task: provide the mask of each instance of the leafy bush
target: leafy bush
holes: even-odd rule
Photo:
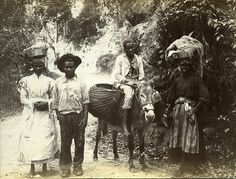
[[[0,97],[1,101],[0,110],[0,115],[3,116],[6,114],[11,114],[15,112],[19,109],[20,104],[19,99],[19,95],[17,91],[17,83],[19,79],[23,73],[24,69],[23,54],[23,49],[27,46],[29,42],[25,34],[24,30],[24,26],[25,18],[24,20],[25,6],[26,2],[19,0],[12,0],[10,4],[9,1],[5,0],[1,2],[0,11],[1,14],[0,27],[1,54],[0,59]]]
[[[78,17],[74,18],[71,18],[69,22],[68,23],[68,31],[67,38],[69,39],[77,46],[82,45],[80,44],[86,40],[90,42],[94,42],[96,41],[96,37],[99,33],[99,28],[103,27],[104,25],[103,21],[100,19],[99,4],[96,0],[88,0],[84,2],[84,7]]]
[[[107,54],[101,55],[98,59],[96,63],[96,67],[99,72],[108,73],[106,74],[111,74],[112,71],[115,63],[116,55],[109,53]]]

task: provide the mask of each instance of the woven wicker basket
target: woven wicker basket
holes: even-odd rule
[[[124,95],[123,91],[119,89],[115,89],[112,84],[97,84],[93,86],[92,86],[89,91],[89,96],[90,102],[89,107],[89,111],[93,116],[98,117],[102,117],[109,113],[109,114],[114,113],[117,111],[119,105],[120,105],[122,98]]]

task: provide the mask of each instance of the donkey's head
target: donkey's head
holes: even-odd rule
[[[135,96],[137,100],[137,102],[141,109],[144,114],[145,118],[145,122],[149,124],[150,123],[155,119],[154,108],[154,103],[159,101],[160,100],[160,96],[158,92],[154,90],[150,84],[151,83],[145,82],[143,83],[141,83],[137,88],[135,94]]]

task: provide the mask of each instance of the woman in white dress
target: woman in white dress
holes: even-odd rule
[[[51,112],[50,108],[52,100],[52,91],[54,84],[54,80],[42,74],[45,69],[45,60],[46,50],[42,48],[33,48],[28,50],[28,56],[32,57],[32,61],[34,73],[21,79],[19,83],[19,87],[20,97],[21,102],[24,106],[22,118],[22,130],[20,135],[19,146],[19,156],[18,160],[26,163],[31,165],[30,174],[31,176],[36,175],[35,168],[35,164],[42,164],[43,175],[46,175],[47,171],[47,163],[55,159],[55,155],[58,150],[57,133],[56,128],[55,121]]]

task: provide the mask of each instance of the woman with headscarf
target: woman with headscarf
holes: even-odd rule
[[[45,58],[47,49],[43,48],[27,48],[26,51],[26,55],[31,58],[33,67],[33,74],[29,76],[24,77],[20,80],[19,85],[20,98],[21,102],[24,106],[22,118],[23,121],[22,130],[20,134],[19,147],[19,156],[18,160],[31,165],[30,176],[36,175],[35,168],[35,164],[43,164],[42,169],[44,176],[47,172],[47,163],[55,159],[55,155],[58,150],[57,137],[55,122],[50,113],[51,109],[52,95],[53,97],[52,91],[54,84],[54,80],[42,74],[44,73],[45,67]]]
[[[204,160],[204,153],[205,149],[203,135],[203,121],[201,116],[202,110],[204,106],[209,100],[209,94],[208,90],[203,81],[195,71],[194,63],[192,59],[185,51],[181,51],[181,54],[176,54],[178,58],[182,58],[179,61],[179,65],[181,74],[176,79],[172,85],[169,94],[167,101],[170,105],[169,110],[172,110],[173,121],[172,121],[170,130],[169,153],[169,157],[170,161],[176,163],[180,162],[180,167],[175,176],[180,176],[186,172],[196,173],[200,171],[200,165]]]

